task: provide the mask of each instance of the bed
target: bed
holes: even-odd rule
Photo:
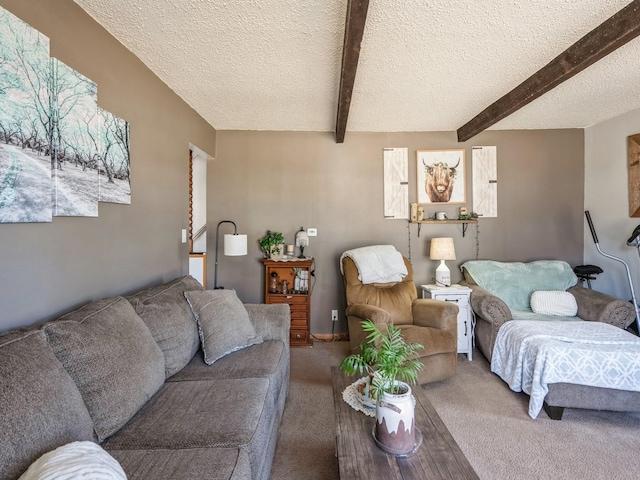
[[[594,290],[583,288],[577,285],[577,279],[572,269],[566,262],[555,260],[541,260],[527,263],[482,260],[465,262],[461,267],[465,278],[464,283],[472,289],[471,304],[476,321],[475,334],[476,345],[483,355],[492,363],[498,336],[506,324],[525,322],[572,324],[568,329],[577,330],[576,325],[606,324],[613,336],[622,331],[626,339],[635,336],[625,330],[635,321],[635,312],[632,303]],[[575,408],[640,412],[640,391],[622,389],[614,382],[604,386],[581,384],[567,378],[554,377],[546,379],[542,392],[547,390],[541,405],[552,419],[561,420],[565,408]],[[567,315],[566,305],[561,305],[559,311],[543,312],[535,311],[531,308],[533,295],[542,293],[548,295],[562,294],[563,301],[570,297],[573,302],[574,311]],[[532,412],[539,411],[538,389]],[[562,341],[560,347],[565,348],[568,341]],[[565,331],[564,338],[572,337]],[[537,344],[537,339],[527,349]]]
[[[640,338],[628,332],[604,323],[579,321],[563,322],[524,320],[505,323],[499,330],[492,357],[491,370],[503,379],[514,392],[525,391],[530,397],[528,414],[535,419],[542,408],[551,384],[562,383],[635,392],[640,392]]]

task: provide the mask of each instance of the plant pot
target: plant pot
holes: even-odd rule
[[[280,244],[278,245],[272,246],[270,250],[270,259],[275,261],[280,260],[284,257],[284,244]]]
[[[376,406],[376,423],[374,431],[374,436],[377,443],[386,452],[396,455],[409,455],[417,449],[416,432],[414,417],[414,403],[409,385],[403,382],[396,382],[397,386],[401,388],[404,393],[399,394],[383,393]]]

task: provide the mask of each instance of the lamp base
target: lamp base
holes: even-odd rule
[[[437,286],[444,287],[450,287],[451,285],[450,270],[446,265],[444,260],[440,260],[440,264],[437,268],[435,274],[435,281]]]

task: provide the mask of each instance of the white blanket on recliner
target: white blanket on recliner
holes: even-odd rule
[[[363,284],[378,283],[400,282],[408,272],[401,253],[397,251],[395,247],[391,245],[376,245],[353,249],[344,252],[340,259],[340,267],[342,273],[342,261],[344,257],[351,257],[359,271],[358,277]]]
[[[530,395],[529,416],[536,418],[541,409],[550,383],[566,383],[633,391],[640,391],[640,338],[619,328],[601,322],[579,321],[558,321],[512,320],[500,326],[492,355],[491,370],[502,378],[514,392],[523,391]]]

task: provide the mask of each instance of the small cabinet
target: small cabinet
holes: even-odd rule
[[[265,304],[285,303],[289,305],[291,313],[290,342],[290,347],[311,347],[313,344],[310,333],[310,311],[312,259],[294,259],[274,260],[262,259],[265,269]]]
[[[449,287],[441,287],[434,285],[422,285],[422,298],[428,298],[455,303],[459,307],[458,320],[458,353],[466,353],[470,362],[472,359],[472,353],[474,329],[473,316],[470,304],[470,296],[472,289],[458,285],[453,285]]]

